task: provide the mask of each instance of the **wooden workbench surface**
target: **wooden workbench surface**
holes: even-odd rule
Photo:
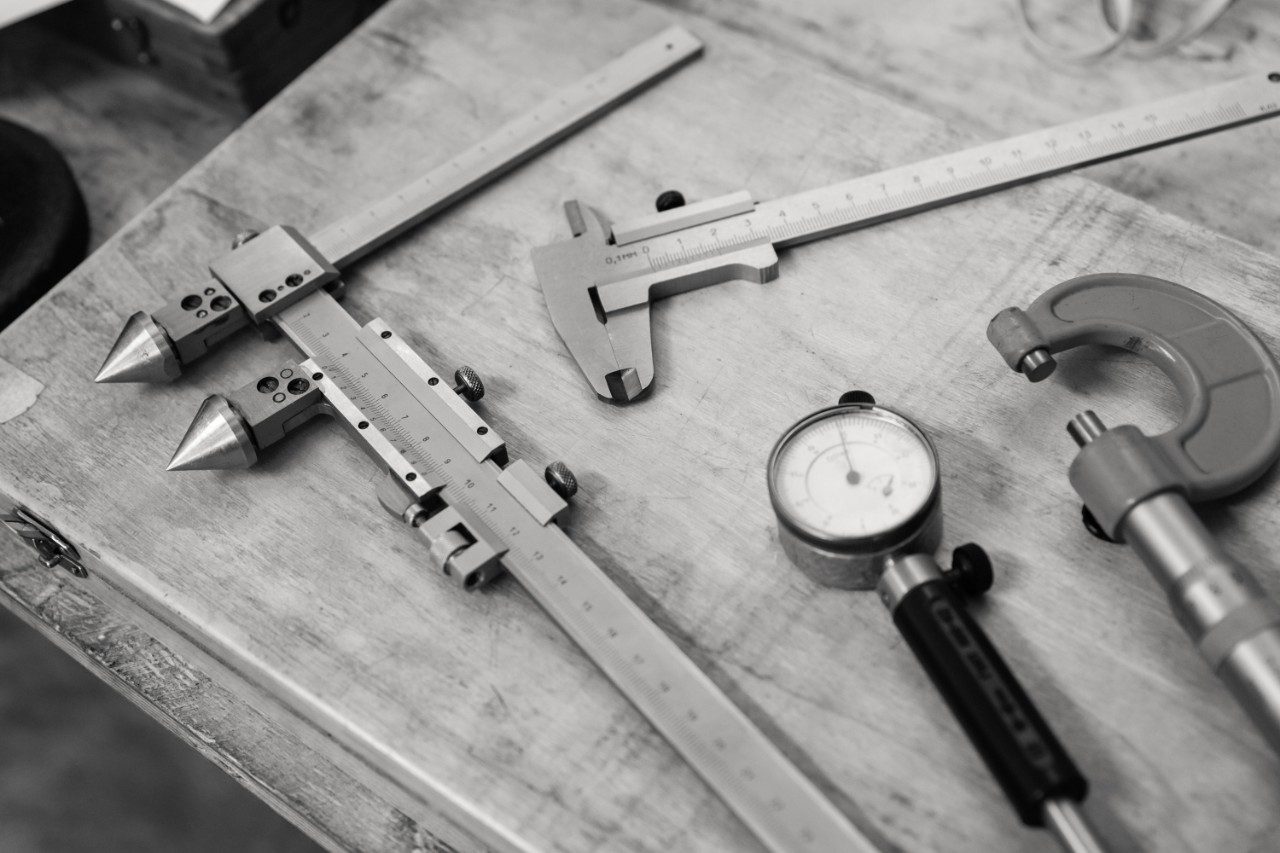
[[[530,102],[676,19],[708,42],[706,58],[359,268],[347,304],[359,319],[384,316],[437,368],[473,363],[491,388],[481,410],[521,457],[566,460],[584,482],[571,534],[849,812],[904,849],[1044,850],[1048,839],[1021,829],[873,597],[817,589],[787,565],[776,544],[763,483],[763,457],[783,426],[850,387],[865,387],[931,428],[943,457],[949,545],[976,538],[998,557],[998,586],[979,615],[1094,783],[1089,809],[1118,848],[1268,850],[1277,840],[1274,760],[1197,658],[1132,555],[1084,535],[1064,469],[1073,452],[1061,425],[1088,404],[1109,421],[1161,428],[1178,410],[1172,390],[1143,367],[1109,353],[1070,357],[1052,386],[1029,386],[1008,372],[982,335],[989,315],[1080,272],[1140,271],[1192,284],[1237,310],[1274,347],[1280,317],[1269,292],[1280,266],[1271,257],[1082,178],[1064,178],[786,252],[779,282],[723,285],[672,299],[654,312],[659,379],[652,398],[623,409],[597,403],[550,328],[527,256],[533,246],[565,236],[559,202],[577,196],[616,216],[643,210],[669,185],[696,199],[747,187],[760,199],[953,149],[960,144],[1231,76],[1235,64],[1129,66],[1094,86],[1041,69],[1023,55],[1010,20],[931,20],[917,46],[890,41],[892,19],[920,20],[925,3],[886,3],[875,28],[814,8],[673,10],[625,3],[477,3],[458,8],[404,0],[387,8],[181,182],[1,338],[0,489],[47,517],[90,553],[96,567],[84,589],[116,603],[205,671],[242,714],[258,714],[258,741],[284,737],[329,804],[353,789],[353,813],[397,809],[420,827],[322,832],[332,845],[448,843],[460,849],[518,839],[532,849],[755,849],[729,813],[514,584],[466,597],[426,571],[419,545],[375,508],[373,472],[357,449],[331,427],[310,428],[245,474],[163,475],[163,465],[203,396],[237,387],[289,351],[242,335],[168,388],[95,387],[88,381],[128,312],[157,306],[243,228],[284,221],[309,231],[476,139]],[[1269,250],[1273,234],[1246,224],[1268,218],[1275,129],[1256,126],[1100,171],[1107,180],[1214,224]],[[1275,594],[1280,584],[1268,571],[1280,487],[1274,475],[1208,519]],[[980,81],[948,75],[945,47]],[[1017,72],[1037,97],[1007,95]],[[984,40],[945,37],[988,26]],[[904,95],[952,125],[901,104]]]

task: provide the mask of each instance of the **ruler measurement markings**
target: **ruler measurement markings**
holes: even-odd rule
[[[350,405],[382,435],[404,464],[435,484],[444,484],[446,501],[463,507],[481,522],[503,508],[519,522],[497,538],[509,547],[502,560],[517,580],[740,817],[754,832],[783,844],[777,849],[832,849],[828,845],[848,846],[847,821],[751,722],[615,584],[578,549],[558,527],[538,525],[528,513],[514,512],[516,500],[495,482],[468,475],[465,469],[479,465],[358,336],[360,328],[343,311],[346,336],[342,339],[315,326],[326,318],[297,308],[282,327],[345,394]],[[575,566],[553,568],[544,558],[550,554]],[[393,389],[384,393],[402,405],[393,406],[369,386],[385,387]],[[443,457],[458,460],[452,468],[434,456],[444,441]],[[474,478],[480,488],[468,490],[460,481]],[[430,436],[430,442],[420,442],[418,435]],[[395,414],[406,408],[407,420]]]
[[[624,99],[701,53],[701,42],[679,27],[671,27],[628,51],[592,75],[556,93],[530,111],[507,122],[488,139],[468,149],[389,196],[315,233],[312,242],[324,257],[341,269],[452,203],[472,193],[494,179],[510,171]]]
[[[1260,103],[1252,114],[1239,98],[1175,116],[1151,107],[1126,110],[985,145],[763,203],[745,214],[651,238],[637,247],[655,272],[726,253],[763,238],[782,248],[842,230],[852,230],[954,201],[998,190],[1014,184],[1100,162],[1117,155],[1195,136],[1220,127],[1261,117],[1277,110],[1275,102]],[[821,216],[795,216],[795,210],[816,204]],[[885,194],[879,198],[866,198],[871,181]],[[764,236],[748,222],[764,216]],[[1029,154],[1036,145],[1049,153]],[[927,175],[940,175],[936,181],[925,184]],[[850,204],[829,201],[843,195]],[[1130,124],[1146,124],[1132,130]],[[662,251],[674,241],[677,246]]]

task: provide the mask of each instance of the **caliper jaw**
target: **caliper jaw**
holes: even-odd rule
[[[314,379],[299,364],[290,362],[226,395],[213,394],[203,402],[167,467],[168,471],[234,469],[247,468],[256,463],[259,451],[281,440],[290,432],[319,414],[333,414]]]
[[[177,296],[150,316],[140,311],[130,317],[95,378],[96,382],[159,382],[175,380],[183,368],[223,340],[253,322],[269,336],[274,330],[267,321],[275,314],[322,287],[337,295],[342,287],[338,272],[297,230],[287,226],[278,226],[236,241],[236,247],[210,264],[212,280]]]
[[[572,200],[564,206],[574,238],[534,249],[533,264],[553,325],[598,397],[623,404],[641,397],[652,385],[654,370],[649,306],[652,300],[706,286],[739,279],[763,283],[777,277],[778,256],[771,243],[763,240],[708,257],[692,259],[664,269],[637,268],[634,258],[643,256],[643,249],[610,243],[618,233],[643,235],[629,240],[641,240],[721,216],[734,215],[751,206],[749,196],[739,193],[695,205],[697,219],[689,220],[689,213],[679,208],[611,228],[603,215]],[[620,257],[631,270],[611,269]]]
[[[332,416],[354,433],[375,463],[387,467],[389,458],[403,459],[390,451],[391,442],[342,395],[325,396],[330,383],[315,362],[287,363],[224,396],[216,393],[205,400],[169,465],[170,471],[247,468],[256,463],[259,453],[318,415]],[[427,400],[435,417],[540,526],[558,522],[578,484],[563,463],[551,464],[542,478],[523,460],[509,461],[504,441],[463,401],[481,399],[484,385],[474,371],[464,366],[455,373],[456,386],[447,385],[396,336],[384,337],[386,326],[376,319],[364,328],[368,338],[393,353],[422,382],[409,381],[406,387]],[[391,467],[377,489],[378,500],[389,513],[411,526],[427,542],[430,565],[470,592],[497,580],[506,570],[501,560],[508,551],[499,535],[465,503],[451,504],[444,483],[434,483],[421,468],[406,468],[402,460],[399,471]]]

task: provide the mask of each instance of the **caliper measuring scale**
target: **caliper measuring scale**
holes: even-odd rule
[[[229,394],[208,397],[168,465],[174,471],[249,467],[263,451],[318,415],[335,417],[386,474],[377,489],[377,501],[425,542],[428,565],[466,590],[479,590],[509,572],[664,737],[766,848],[777,853],[876,850],[877,846],[823,795],[681,650],[562,530],[559,521],[578,485],[569,468],[556,461],[541,476],[523,460],[512,459],[502,438],[468,404],[483,396],[483,382],[465,366],[448,383],[379,318],[361,325],[336,301],[343,285],[338,270],[503,173],[699,53],[701,44],[681,28],[671,27],[396,193],[307,238],[284,225],[235,239],[233,250],[209,265],[214,279],[178,297],[155,315],[134,314],[103,366],[98,381],[161,381],[175,378],[182,366],[251,321],[286,336],[306,358],[279,365]],[[512,849],[528,849],[504,832],[499,840]]]
[[[942,538],[940,465],[934,446],[922,429],[900,413],[877,404],[869,394],[857,390],[842,396],[838,405],[814,412],[790,427],[776,443],[767,466],[768,492],[778,521],[779,541],[790,560],[816,582],[841,589],[876,590],[898,629],[1026,826],[1047,827],[1069,853],[1101,853],[1105,848],[1081,809],[1088,787],[1085,779],[965,604],[965,597],[983,594],[993,582],[992,566],[983,549],[971,543],[955,549],[950,570],[943,572],[934,557]]]
[[[533,261],[551,320],[594,392],[603,399],[626,404],[648,391],[654,378],[649,306],[653,300],[730,280],[770,281],[779,275],[778,250],[892,220],[1057,174],[1275,116],[1280,112],[1280,72],[1262,72],[1231,82],[987,144],[759,203],[745,190],[685,205],[677,192],[660,195],[658,212],[611,224],[602,213],[573,199],[564,205],[573,238],[534,249]]]

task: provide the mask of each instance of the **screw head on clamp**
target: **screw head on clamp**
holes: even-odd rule
[[[454,391],[467,400],[473,402],[480,400],[484,395],[484,385],[478,373],[472,367],[464,365],[458,368],[454,373],[455,384]]]
[[[685,205],[686,201],[682,193],[677,190],[668,190],[661,193],[657,198],[655,202],[655,207],[658,212],[663,212],[681,207]]]
[[[548,484],[560,497],[567,501],[571,499],[578,491],[578,482],[575,476],[565,463],[558,460],[548,465],[545,471],[545,477]]]

